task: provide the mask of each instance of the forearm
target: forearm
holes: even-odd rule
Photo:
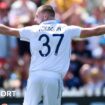
[[[0,34],[7,35],[9,35],[9,31],[11,31],[7,28],[10,28],[2,24],[0,24]]]
[[[13,36],[19,37],[19,33],[17,29],[11,28],[2,24],[0,24],[0,34],[4,35]]]
[[[105,34],[105,25],[100,25],[102,26],[96,26],[98,27],[94,28],[95,32],[95,36],[97,36]]]
[[[85,38],[93,36],[99,36],[105,34],[105,25],[99,25],[101,26],[97,26],[92,28],[83,28],[82,32],[81,33],[81,38]]]

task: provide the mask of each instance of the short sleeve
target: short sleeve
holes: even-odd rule
[[[30,39],[32,35],[31,27],[26,27],[24,28],[20,28],[19,30],[20,36],[20,40],[30,42]]]
[[[70,34],[71,38],[72,39],[79,38],[81,33],[81,27],[77,26],[68,26],[68,34]]]

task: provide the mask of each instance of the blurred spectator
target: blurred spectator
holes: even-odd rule
[[[82,3],[84,1],[82,0],[55,0],[56,7],[60,13],[64,13],[66,11],[71,7],[72,7],[72,6],[77,4],[77,5]]]
[[[73,43],[73,48],[72,52],[71,59],[70,71],[72,71],[75,76],[79,77],[79,70],[84,63],[86,63],[91,64],[92,62],[92,54],[91,50],[87,49],[87,44],[88,44],[87,40],[83,40],[77,39],[79,40],[74,40]]]
[[[17,46],[16,42],[16,38],[12,37],[5,36],[7,37],[0,35],[0,46],[1,44],[0,49],[1,50],[3,51],[0,51],[0,58],[4,58],[4,59],[12,53],[13,53],[12,50],[15,50]],[[8,22],[8,17],[9,5],[5,2],[0,2],[0,23],[4,24],[9,25]]]
[[[100,56],[103,56],[101,57],[105,58],[105,37],[100,37],[99,44],[101,48],[100,50],[102,50],[102,52]]]
[[[86,90],[86,94],[88,94],[88,92],[90,92],[94,95],[97,95],[97,91],[100,96],[102,90],[105,86],[105,79],[103,74],[101,70],[98,69],[100,68],[94,67],[90,69],[89,73],[90,77],[90,81],[88,83],[84,85]]]
[[[7,24],[8,22],[8,11],[9,5],[5,2],[0,2],[0,23]]]
[[[11,9],[9,15],[9,22],[11,26],[16,26],[14,27],[21,25],[21,24],[25,24],[31,22],[32,21],[33,23],[33,20],[37,7],[35,3],[36,2],[33,2],[29,0],[17,0],[11,5]]]
[[[42,2],[47,0],[31,0],[36,3],[37,7],[42,6],[40,5],[45,4]]]
[[[4,2],[6,2],[10,7],[12,3],[16,1],[14,0],[0,0]]]
[[[19,69],[21,70],[19,70],[21,74],[22,88],[25,88],[26,87],[28,75],[29,71],[30,59],[30,55],[27,53],[25,53],[22,59],[21,58],[19,62],[18,60],[18,64],[20,65]],[[22,63],[23,61],[23,65]]]
[[[0,50],[3,50],[1,51],[0,52],[0,58],[2,58],[7,59],[5,58],[11,55],[11,54],[15,54],[16,56],[16,51],[17,47],[16,49],[17,45],[16,42],[16,38],[12,37],[11,38],[2,36],[1,34],[0,36],[0,41],[1,39],[0,43],[1,47],[0,45]]]
[[[94,51],[93,49],[94,64],[93,62],[94,66],[95,66],[99,68],[103,73],[105,76],[105,37],[101,37],[99,41],[99,43],[100,47],[95,49]]]
[[[4,65],[6,61],[2,60],[0,60],[0,87],[3,87],[3,83],[7,77],[7,74],[4,68]]]
[[[88,3],[87,9],[91,12],[92,9],[93,11],[95,7],[98,7],[103,5],[103,1],[105,0],[87,0],[87,5]]]
[[[85,85],[89,83],[90,79],[90,72],[91,66],[88,64],[84,64],[80,69],[79,76],[80,74],[81,81],[83,85]]]
[[[73,49],[71,57],[71,61],[69,70],[66,76],[65,77],[65,85],[69,87],[70,88],[74,86],[78,88],[79,87],[83,85],[82,81],[81,80],[80,73],[79,75],[80,71],[80,67],[81,68],[83,64],[88,63],[88,64],[92,64],[92,60],[93,62],[92,57],[92,52],[91,51],[87,49],[87,44],[88,44],[87,40],[83,40],[77,39],[79,40],[74,40],[73,43]]]
[[[9,24],[13,27],[22,27],[31,25],[35,22],[32,21],[34,21],[34,17],[37,7],[37,5],[35,4],[36,3],[29,0],[18,0],[16,1],[11,5],[11,9],[9,13]],[[17,42],[19,50],[17,51],[19,51],[19,55],[21,56],[25,55],[23,54],[28,52],[29,53],[30,53],[29,48],[29,43],[21,41],[18,39],[17,38]]]
[[[74,87],[79,88],[82,84],[79,78],[75,76],[74,75],[72,72],[68,71],[68,72],[65,77],[64,80],[64,85],[65,87],[70,89]]]

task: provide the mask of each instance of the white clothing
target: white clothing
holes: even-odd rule
[[[63,88],[63,81],[61,77],[62,76],[56,73],[57,72],[43,71],[34,71],[36,72],[31,72],[29,75],[28,83],[25,96],[23,105],[39,105],[40,102],[43,98],[43,101],[44,105],[61,105],[61,96]],[[45,74],[47,75],[42,75]]]
[[[68,26],[64,24],[62,24],[56,23],[56,20],[52,20],[50,21],[46,21],[39,25],[36,25],[20,29],[20,39],[26,41],[30,42],[30,46],[31,54],[32,55],[31,60],[30,71],[43,70],[47,70],[54,71],[59,73],[64,77],[68,69],[70,61],[71,49],[71,40],[75,38],[80,36],[81,30],[81,28],[76,26]]]
[[[80,27],[72,26],[66,26],[68,25],[58,23],[56,20],[52,20],[50,21],[46,21],[40,24],[41,25],[36,25],[20,29],[19,28],[20,35],[20,39],[26,41],[30,42],[30,48],[32,57],[31,58],[31,63],[29,73],[30,74],[29,76],[27,90],[25,95],[24,104],[22,105],[38,105],[42,97],[43,97],[43,99],[44,105],[61,105],[61,96],[63,84],[63,80],[62,80],[66,73],[69,67],[70,58],[71,52],[71,40],[74,38],[79,37],[81,32],[81,28]]]

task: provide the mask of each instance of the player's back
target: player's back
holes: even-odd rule
[[[81,30],[78,28],[73,28],[68,26],[64,24],[59,24],[55,22],[49,22],[49,20],[47,24],[47,22],[41,24],[37,26],[36,25],[32,27],[31,26],[30,40],[29,38],[30,44],[31,53],[32,55],[31,60],[30,71],[41,70],[53,71],[61,73],[64,76],[66,72],[68,69],[70,61],[71,45],[71,40],[73,36],[72,34],[76,32],[77,34],[77,31],[80,35],[79,31]],[[27,37],[29,37],[28,35]]]

